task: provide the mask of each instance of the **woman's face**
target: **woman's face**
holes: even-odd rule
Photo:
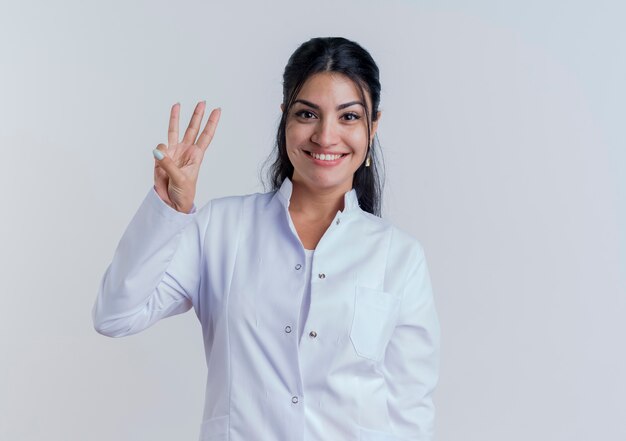
[[[366,158],[368,146],[373,138],[379,121],[372,122],[370,139],[367,138],[367,124],[364,106],[372,107],[367,91],[365,91],[367,103],[363,103],[357,86],[344,74],[325,72],[311,76],[303,85],[287,116],[286,127],[286,148],[288,156],[294,168],[293,181],[303,184],[312,189],[324,191],[336,191],[343,194],[352,188],[353,175]]]

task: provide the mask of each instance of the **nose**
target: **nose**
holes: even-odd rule
[[[329,118],[325,118],[320,120],[311,136],[311,141],[316,144],[323,148],[325,148],[337,144],[339,140],[339,128],[336,122]]]

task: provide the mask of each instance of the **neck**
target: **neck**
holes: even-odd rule
[[[324,190],[310,188],[305,184],[296,179],[292,181],[292,192],[289,207],[289,211],[301,214],[311,219],[333,218],[337,212],[344,209],[344,196],[346,192],[350,190],[341,188]]]

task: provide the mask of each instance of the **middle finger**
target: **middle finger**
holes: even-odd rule
[[[197,104],[191,119],[188,127],[185,132],[183,139],[183,143],[189,144],[193,144],[197,136],[204,113],[205,107],[205,100]]]

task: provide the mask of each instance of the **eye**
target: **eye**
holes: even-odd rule
[[[302,110],[295,112],[295,115],[304,119],[310,119],[315,116],[313,113],[307,110]]]
[[[350,112],[343,115],[343,117],[348,121],[355,121],[361,118],[359,114],[352,112]]]

